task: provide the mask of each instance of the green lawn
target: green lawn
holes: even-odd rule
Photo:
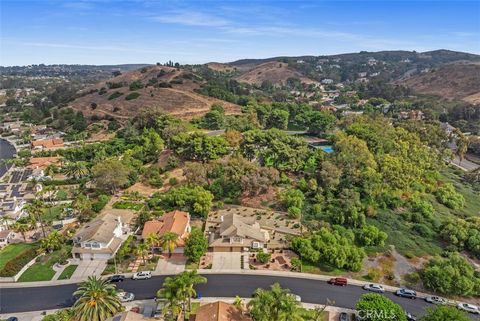
[[[464,196],[465,200],[465,207],[459,210],[450,210],[450,212],[461,217],[480,216],[480,193],[475,191],[470,185],[462,183],[461,175],[463,175],[462,171],[451,169],[447,169],[441,172],[441,179],[445,181],[453,184],[458,192]],[[438,204],[448,210],[444,205]]]
[[[44,209],[44,214],[42,217],[45,222],[50,222],[59,219],[64,207],[62,206],[55,206],[53,207]]]
[[[144,205],[145,204],[136,203],[125,201],[121,201],[119,202],[115,202],[112,207],[115,209],[129,209],[137,211],[143,209]]]
[[[19,278],[19,282],[45,281],[51,280],[55,274],[55,272],[53,269],[53,265],[58,262],[63,261],[66,256],[67,258],[71,250],[71,246],[64,246],[62,249],[45,255],[39,258],[36,263],[26,270]]]
[[[16,244],[10,244],[0,251],[0,271],[4,267],[6,263],[23,252],[31,248],[37,247],[36,246],[36,244],[31,244],[20,243]]]
[[[70,279],[73,274],[77,268],[79,266],[77,265],[68,265],[61,274],[58,279],[61,280]]]

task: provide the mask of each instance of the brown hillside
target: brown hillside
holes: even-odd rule
[[[169,114],[185,119],[200,116],[209,111],[212,104],[217,103],[222,104],[228,114],[235,114],[240,112],[240,107],[234,104],[198,94],[194,90],[200,87],[202,80],[192,73],[174,68],[163,66],[152,66],[128,72],[107,81],[101,82],[92,87],[86,89],[79,93],[80,97],[71,102],[69,106],[83,112],[85,116],[95,115],[99,116],[110,115],[120,120],[126,120],[136,115],[139,110],[146,108],[158,108]],[[139,81],[144,87],[134,91],[130,90],[129,85],[135,81]],[[137,98],[129,100],[125,99],[128,95],[135,92],[141,95]],[[159,83],[171,85],[171,88],[163,88],[158,86]],[[116,92],[123,94],[115,99],[109,99]],[[122,86],[118,88],[112,88],[116,85]]]
[[[274,84],[285,84],[288,78],[292,77],[300,79],[301,82],[308,84],[315,83],[315,81],[304,76],[299,72],[292,68],[287,65],[289,64],[276,61],[272,61],[261,64],[235,78],[238,82],[245,82],[250,84],[261,85],[264,81],[268,81]]]
[[[231,72],[235,70],[237,68],[228,64],[213,62],[211,62],[206,64],[208,68],[209,68],[215,71],[224,72]]]
[[[473,103],[480,101],[480,64],[470,63],[459,63],[455,64],[446,64],[426,73],[415,75],[403,81],[400,83],[410,88],[415,92],[421,94],[437,95],[449,100],[454,99],[462,99],[468,102]]]

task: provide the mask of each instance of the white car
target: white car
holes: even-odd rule
[[[118,292],[117,295],[120,301],[123,302],[128,302],[133,301],[135,297],[133,293],[125,292]]]
[[[292,293],[290,293],[290,296],[296,300],[294,301],[301,302],[301,300],[302,300],[300,296]]]
[[[144,272],[139,272],[135,273],[132,277],[133,280],[141,280],[150,279],[152,277],[151,272],[152,271],[142,271]]]
[[[464,311],[475,314],[480,314],[480,310],[478,306],[471,304],[465,303],[461,303],[457,305],[457,308]]]
[[[425,301],[434,304],[438,304],[443,305],[447,303],[446,300],[440,297],[436,296],[429,296],[425,298]]]
[[[365,290],[379,293],[384,293],[385,291],[385,290],[383,286],[378,284],[367,284],[363,286],[363,290],[364,288]]]

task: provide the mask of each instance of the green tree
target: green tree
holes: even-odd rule
[[[192,262],[198,263],[200,259],[206,252],[208,248],[208,241],[201,230],[195,227],[191,231],[185,243],[184,252],[185,256]]]
[[[87,281],[81,283],[78,288],[74,293],[78,298],[73,306],[76,321],[103,321],[121,311],[122,310],[122,306],[117,296],[115,285],[94,276],[95,277],[88,277]]]
[[[109,158],[101,162],[100,162],[93,166],[92,171],[93,180],[98,188],[108,191],[113,194],[120,188],[123,187],[129,183],[129,168],[120,161],[114,158]]]
[[[433,308],[427,308],[426,314],[420,318],[420,321],[453,321],[451,320],[460,321],[467,321],[471,320],[466,313],[454,307],[442,305],[440,305]]]
[[[167,210],[173,210],[180,207],[181,209],[200,216],[206,217],[212,206],[212,202],[214,197],[212,193],[200,186],[188,187],[190,186],[182,186],[170,189],[169,191],[163,194],[154,194],[152,199],[148,202],[151,207],[160,206]]]
[[[464,258],[457,253],[452,253],[448,258],[434,257],[427,263],[421,275],[424,285],[431,290],[444,294],[451,295],[459,295],[468,296],[473,295],[477,296],[480,295],[480,277],[476,274],[473,266]]]
[[[248,304],[251,315],[255,321],[269,321],[273,320],[280,321],[299,321],[303,318],[299,315],[300,309],[300,304],[290,292],[288,289],[283,289],[277,282],[271,286],[271,290],[258,289],[254,292],[252,300]]]
[[[266,124],[266,128],[276,128],[284,130],[288,128],[289,113],[288,111],[280,109],[274,109],[270,114],[267,119]]]
[[[158,133],[152,128],[144,128],[143,132],[140,138],[143,152],[144,156],[143,162],[156,162],[160,154],[164,148],[164,142]]]
[[[177,278],[167,277],[163,283],[162,288],[157,291],[156,296],[158,299],[165,300],[165,302],[162,313],[163,313],[167,320],[172,321],[177,320],[177,316],[182,312],[182,304],[184,304],[184,299],[183,294],[181,290],[181,285]]]
[[[308,111],[308,112],[300,114],[296,116],[295,121],[298,125],[308,128],[308,132],[315,135],[323,134],[334,125],[336,121],[336,117],[332,113],[328,112],[320,111]]]
[[[159,245],[161,246],[164,251],[168,251],[169,255],[169,257],[171,257],[173,252],[178,245],[179,235],[173,232],[167,232],[161,236],[160,239]]]
[[[68,178],[77,179],[78,179],[84,176],[88,173],[86,162],[82,161],[77,161],[73,162],[69,162],[65,163],[62,167],[62,171]]]
[[[48,315],[44,317],[41,321],[71,321],[73,320],[75,315],[74,314],[72,310],[73,309],[63,309],[57,311],[53,314]]]
[[[379,294],[375,294],[366,294],[362,295],[356,305],[356,309],[359,313],[359,316],[365,321],[382,321],[387,320],[406,321],[406,316],[404,311],[402,307],[384,296]]]
[[[192,132],[188,133],[181,133],[171,138],[171,147],[175,152],[177,154],[184,159],[189,160],[193,160],[205,162],[211,160],[219,159],[220,158],[228,153],[228,143],[223,136],[209,136],[200,132]]]
[[[28,232],[30,230],[28,225],[26,224],[20,223],[16,222],[18,223],[14,223],[12,227],[15,232],[21,234],[24,240],[24,242],[28,242],[26,240],[26,232]]]
[[[153,253],[154,252],[154,248],[160,243],[160,239],[157,233],[150,233],[145,240],[145,243],[150,247],[150,251]]]
[[[45,238],[41,240],[41,248],[45,250],[46,252],[50,252],[61,249],[62,245],[64,242],[63,236],[57,231],[54,231],[51,233]]]

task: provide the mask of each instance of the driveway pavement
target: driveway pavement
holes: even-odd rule
[[[470,161],[466,159],[463,159],[461,162],[458,156],[457,156],[450,162],[453,164],[457,166],[466,171],[472,171],[480,167],[480,165],[477,164]]]
[[[238,252],[213,252],[212,270],[241,270],[241,257],[242,253]]]
[[[71,278],[74,279],[80,278],[78,279],[84,279],[89,276],[100,276],[104,270],[107,264],[107,260],[78,260],[78,266]]]
[[[165,257],[162,256],[159,260],[156,267],[155,272],[159,274],[175,274],[183,272],[185,269],[185,265],[187,261],[186,257],[182,255],[178,255],[174,254],[171,258]]]

